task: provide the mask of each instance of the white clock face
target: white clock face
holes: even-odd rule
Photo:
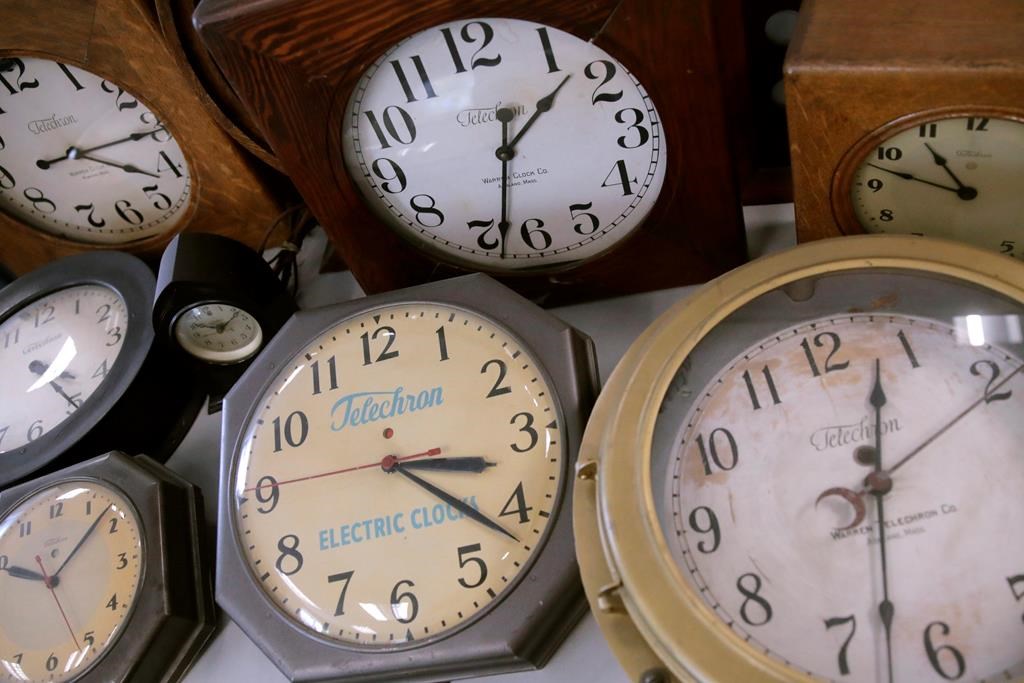
[[[455,22],[428,29],[395,46],[365,72],[346,109],[343,148],[347,171],[382,220],[417,245],[446,260],[483,270],[508,270],[566,265],[598,255],[632,234],[653,206],[664,181],[666,147],[659,116],[647,92],[626,68],[596,45],[554,28],[519,20],[491,18]]]
[[[1021,189],[1024,181],[1024,121],[980,115],[940,119],[921,123],[896,134],[870,150],[854,176],[851,187],[852,205],[857,218],[867,232],[909,233],[952,238],[1024,259],[1024,193]]]
[[[124,301],[113,289],[99,285],[79,285],[56,291],[32,302],[0,323],[0,419],[0,453],[14,450],[41,437],[73,415],[104,381],[113,368],[123,345],[128,316]]]
[[[28,57],[0,57],[0,210],[38,230],[73,241],[98,244],[123,244],[152,237],[174,229],[186,215],[191,191],[190,172],[182,151],[161,120],[130,92],[83,69],[44,59]]]
[[[92,480],[67,481],[43,490],[28,498],[0,522],[0,613],[6,617],[0,621],[0,681],[38,681],[59,682],[77,679],[104,656],[119,636],[134,603],[142,576],[143,558],[140,523],[132,506],[119,492]]]
[[[245,360],[257,352],[262,342],[262,330],[257,320],[243,309],[224,303],[207,303],[195,306],[181,313],[173,324],[175,338],[183,350],[198,358],[209,362],[229,364]]]
[[[236,531],[257,584],[283,613],[318,636],[366,647],[409,645],[453,631],[496,604],[544,544],[549,522],[557,517],[565,453],[556,398],[532,355],[511,335],[487,319],[451,306],[425,303],[389,305],[344,320],[300,351],[259,397],[245,433],[233,481]]]

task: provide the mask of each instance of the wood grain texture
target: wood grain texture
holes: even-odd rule
[[[897,4],[883,0],[862,0],[855,4],[817,0],[805,0],[796,33],[785,63],[785,81],[798,241],[806,241],[862,231],[852,222],[842,194],[850,192],[847,179],[852,171],[851,150],[879,137],[878,130],[896,120],[929,112],[933,115],[999,109],[1024,117],[1024,4],[1016,0],[978,0],[969,4],[951,0],[905,0]]]
[[[283,195],[291,188],[285,179],[276,177],[241,151],[207,114],[165,47],[149,0],[102,0],[62,3],[58,8],[46,0],[20,0],[5,4],[0,29],[0,54],[38,56],[80,66],[127,89],[161,117],[183,150],[193,174],[192,197],[183,229],[224,234],[256,247],[272,220],[280,213]],[[44,234],[0,212],[0,261],[19,274],[63,256],[84,251],[115,248],[109,245],[87,245]],[[116,247],[155,262],[173,233]]]
[[[340,118],[358,77],[381,53],[406,36],[441,23],[478,16],[500,16],[540,22],[595,41],[630,69],[647,88],[660,112],[667,146],[668,169],[661,197],[641,230],[612,252],[574,270],[552,275],[501,277],[503,281],[531,297],[551,303],[639,291],[707,280],[745,260],[745,241],[728,131],[712,1],[672,2],[649,0],[351,0],[341,3],[324,0],[202,0],[194,17],[203,40],[259,125],[301,193],[366,292],[379,292],[460,273],[456,268],[438,264],[404,242],[375,218],[341,165]]]

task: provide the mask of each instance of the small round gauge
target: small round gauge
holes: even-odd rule
[[[632,234],[655,204],[665,178],[666,149],[658,112],[642,85],[624,66],[596,45],[553,27],[515,19],[489,18],[454,22],[427,29],[394,46],[368,69],[355,88],[345,114],[343,145],[345,167],[369,204],[387,225],[418,247],[450,263],[490,271],[564,267],[601,255]]]
[[[0,131],[4,143],[0,171],[0,209],[16,219],[40,231],[75,242],[111,245],[135,242],[173,230],[187,216],[191,192],[190,171],[182,151],[158,114],[117,84],[78,67],[41,58],[8,56],[0,59],[0,83],[10,95],[4,99]]]
[[[78,679],[104,656],[121,635],[125,623],[135,603],[144,567],[144,548],[139,518],[132,504],[117,490],[92,480],[67,480],[36,492],[10,511],[0,522],[0,614],[6,615],[0,624],[0,680],[21,681],[68,681]]]
[[[991,112],[987,114],[915,117],[897,122],[870,136],[853,153],[856,159],[839,181],[837,208],[841,222],[858,226],[867,232],[917,234],[955,239],[1024,258],[1024,227],[1020,221],[1024,211],[1024,194],[1019,191],[1024,172],[1024,118]]]
[[[251,357],[260,349],[263,339],[260,324],[254,317],[239,307],[224,303],[203,303],[182,312],[173,324],[175,338],[182,349],[198,359],[214,363],[228,364],[240,362]]]

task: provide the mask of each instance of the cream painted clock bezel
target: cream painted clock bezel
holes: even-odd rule
[[[606,384],[590,419],[580,450],[574,506],[574,525],[579,563],[587,596],[599,625],[616,656],[633,680],[665,680],[669,675],[680,680],[745,681],[749,680],[808,681],[813,679],[752,648],[709,609],[684,580],[670,552],[656,516],[650,465],[650,447],[658,410],[676,372],[698,343],[730,314],[761,295],[806,277],[859,269],[903,269],[968,281],[1024,304],[1024,267],[990,251],[943,240],[891,235],[866,235],[813,242],[751,263],[717,279],[663,314],[633,343]]]

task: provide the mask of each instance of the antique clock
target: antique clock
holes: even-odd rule
[[[153,257],[179,231],[199,229],[230,235],[254,246],[280,209],[268,183],[253,163],[207,115],[165,47],[144,1],[97,0],[63,5],[57,10],[41,0],[19,0],[6,6],[0,35],[0,167],[0,260],[20,274],[63,255],[111,247]]]
[[[1024,7],[1013,0],[994,0],[966,5],[952,1],[894,3],[874,0],[854,6],[843,3],[805,1],[784,70],[793,167],[797,234],[800,241],[861,232],[918,234],[962,240],[1019,258],[1024,257],[1024,195],[1018,190],[1024,177],[1024,44],[1019,39],[1024,27]]]
[[[528,669],[545,663],[585,609],[573,552],[570,511],[572,462],[598,381],[591,340],[484,275],[472,275],[295,314],[224,399],[217,602],[291,680],[444,680],[454,676]]]
[[[144,455],[132,459],[121,452],[111,452],[0,493],[0,612],[7,616],[0,625],[0,681],[176,681],[185,673],[217,623],[199,489]]]
[[[1024,673],[1024,546],[1006,543],[1006,528],[1024,522],[1019,492],[1024,476],[1019,444],[1024,435],[1024,264],[975,247],[936,238],[872,235],[814,242],[749,264],[714,281],[661,316],[634,342],[603,389],[581,445],[573,513],[583,582],[598,624],[632,680],[865,680],[869,681],[1018,680]]]
[[[643,0],[598,3],[569,0],[474,2],[301,2],[282,0],[255,5],[235,0],[205,0],[193,16],[207,46],[276,151],[281,162],[366,292],[377,292],[473,270],[499,275],[508,285],[548,303],[702,281],[745,260],[745,249],[715,34],[721,29],[710,2],[675,4]]]

